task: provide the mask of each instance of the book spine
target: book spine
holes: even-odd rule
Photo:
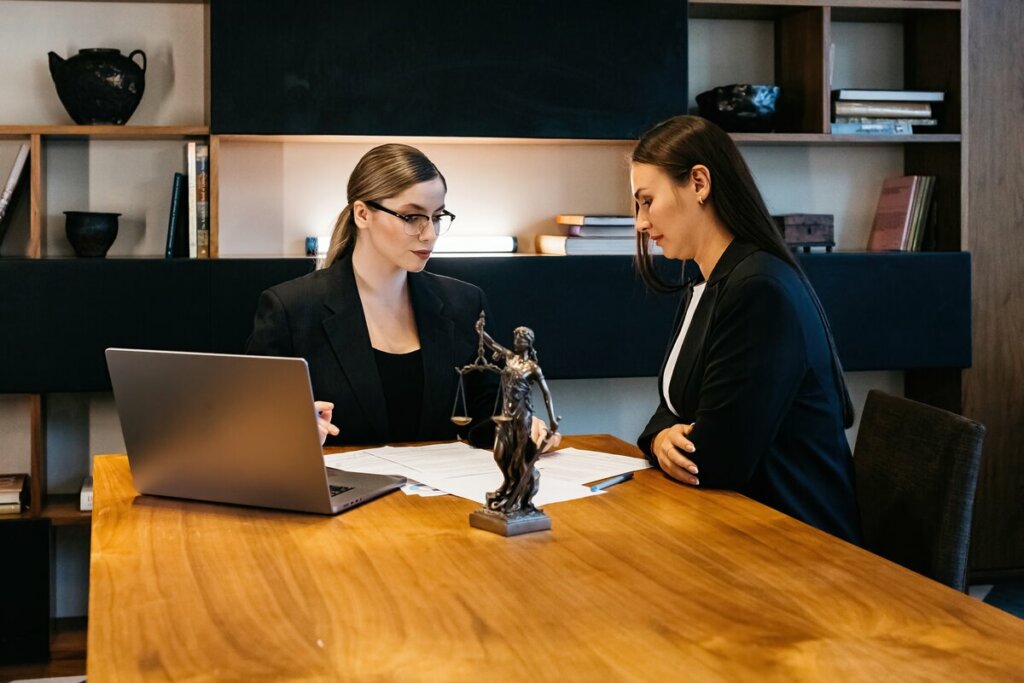
[[[889,90],[854,89],[843,89],[833,91],[836,100],[854,100],[890,102],[894,101],[917,102],[940,102],[944,100],[945,93],[941,91]]]
[[[932,112],[931,105],[926,102],[877,102],[855,101],[836,101],[835,106],[835,116],[856,116],[904,118],[932,118]]]
[[[881,189],[868,243],[868,251],[894,251],[905,250],[908,240],[912,203],[919,179],[915,175],[886,178]]]
[[[91,511],[93,508],[94,491],[93,490],[93,477],[90,475],[84,479],[80,494],[79,509],[82,511]]]
[[[198,258],[209,258],[209,239],[210,235],[209,220],[209,149],[207,144],[199,144],[196,148],[196,192],[197,252]]]
[[[913,134],[913,128],[910,124],[880,123],[833,123],[831,126],[831,133],[839,135],[846,134],[866,134],[889,135],[908,135]]]
[[[537,252],[543,254],[566,255],[566,248],[567,238],[562,236],[548,235],[537,235],[535,242],[535,247]]]
[[[908,250],[913,251],[921,251],[924,233],[929,213],[931,208],[933,192],[936,179],[934,176],[923,176],[921,186],[915,207],[914,218]]]
[[[938,120],[934,118],[891,118],[860,116],[837,116],[834,123],[859,124],[886,124],[905,125],[921,127],[924,126],[934,126],[938,125]]]
[[[589,226],[571,225],[566,227],[566,235],[573,237],[633,237],[636,229],[632,226]]]
[[[197,191],[196,157],[197,151],[195,142],[187,142],[186,170],[188,175],[188,257],[196,258],[198,254]]]
[[[578,215],[560,214],[556,216],[556,222],[561,225],[590,226],[627,226],[632,227],[635,222],[633,216],[611,215]]]
[[[0,196],[0,222],[2,222],[9,206],[16,187],[26,162],[30,148],[28,144],[22,144],[16,157],[5,186]]]
[[[169,212],[167,238],[165,252],[165,257],[169,259],[177,256],[176,250],[178,225],[180,221],[180,215],[179,208],[184,186],[184,175],[181,173],[175,173],[173,178],[172,185],[171,201]]]
[[[914,188],[908,220],[909,226],[906,232],[905,242],[901,245],[901,250],[906,251],[913,251],[915,238],[918,227],[922,204],[924,188],[927,183],[927,178],[922,176],[918,180]]]

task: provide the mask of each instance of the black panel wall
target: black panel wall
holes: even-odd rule
[[[0,393],[37,393],[104,390],[110,388],[102,350],[109,346],[239,353],[250,331],[259,293],[268,286],[312,271],[311,259],[229,260],[0,260]],[[476,283],[487,292],[492,315],[487,327],[498,340],[509,343],[513,327],[526,324],[534,329],[543,365],[549,378],[654,376],[659,369],[679,297],[649,293],[638,279],[629,256],[548,257],[515,256],[511,257],[433,258],[428,265],[430,271]],[[801,255],[800,260],[828,312],[846,370],[885,370],[969,367],[971,359],[970,308],[970,255],[965,253],[888,254],[836,254]],[[658,263],[667,277],[678,270],[678,264],[662,260]]]
[[[475,283],[487,292],[495,323],[488,325],[497,339],[509,342],[513,327],[524,324],[533,327],[546,374],[553,378],[655,376],[659,370],[678,303],[678,296],[648,293],[634,272],[630,257],[571,256],[479,259],[431,259],[428,270]],[[847,370],[898,370],[914,368],[969,367],[971,363],[970,255],[966,253],[815,253],[797,255],[830,318],[843,367]],[[659,265],[667,275],[679,269],[661,258]]]
[[[0,325],[0,393],[38,393],[106,390],[110,385],[103,352],[109,346],[190,351],[240,352],[251,327],[259,292],[268,286],[312,271],[312,259],[256,259],[248,260],[47,259],[43,260],[0,260]]]
[[[211,3],[211,129],[214,133],[404,135],[632,139],[658,121],[687,111],[687,2],[677,0],[634,0],[630,3],[583,0],[518,0],[514,2],[468,2],[404,0],[345,2],[331,0],[220,0]]]
[[[11,664],[46,660],[49,656],[50,638],[51,520],[7,515],[15,519],[0,518],[0,546],[3,550],[3,559],[0,563],[0,586],[4,587],[3,607],[0,611],[0,664]]]

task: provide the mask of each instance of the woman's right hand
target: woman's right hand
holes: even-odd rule
[[[320,435],[321,447],[324,444],[328,435],[337,436],[340,432],[339,428],[331,423],[334,404],[329,402],[321,401],[314,401],[314,407],[317,413],[317,422]]]
[[[684,452],[694,453],[697,447],[687,438],[694,428],[694,424],[690,424],[677,424],[658,433],[652,443],[652,452],[657,457],[660,468],[670,476],[684,483],[695,486],[699,485],[698,469],[695,463],[685,456]]]

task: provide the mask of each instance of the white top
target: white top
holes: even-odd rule
[[[705,289],[706,281],[694,286],[691,298],[685,314],[681,328],[673,346],[665,366],[662,378],[662,385],[663,397],[669,410],[679,418],[679,413],[673,405],[669,396],[669,387],[683,343],[697,307]]]

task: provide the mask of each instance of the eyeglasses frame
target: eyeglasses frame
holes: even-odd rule
[[[390,209],[373,200],[363,200],[363,203],[374,209],[394,216],[402,220],[407,226],[405,229],[407,235],[412,236],[422,234],[423,227],[413,233],[408,232],[409,227],[415,228],[415,221],[420,218],[426,219],[431,226],[437,236],[443,234],[438,228],[433,216],[428,216],[424,214],[403,214]],[[449,227],[444,230],[447,231],[456,218],[455,214],[445,209],[438,216],[449,216],[451,219]]]

